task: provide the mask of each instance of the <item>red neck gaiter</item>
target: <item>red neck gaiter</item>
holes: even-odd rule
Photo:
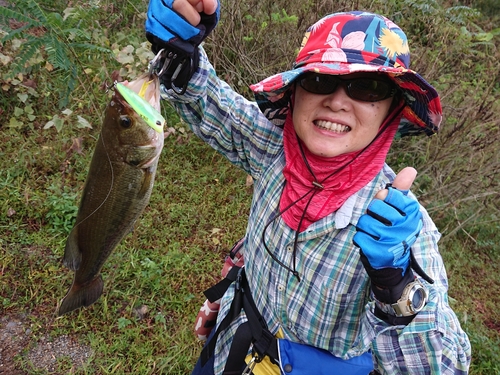
[[[283,136],[286,165],[283,171],[286,182],[280,201],[280,209],[283,219],[288,226],[295,230],[303,231],[311,224],[336,211],[352,195],[358,191],[375,177],[383,167],[387,154],[397,130],[402,115],[391,116],[380,127],[381,131],[372,143],[364,150],[349,153],[330,158],[314,155],[301,143],[303,155],[299,147],[299,140],[295,132],[291,112],[290,111],[285,122]],[[304,161],[306,157],[310,170]],[[298,228],[302,217],[302,222]]]

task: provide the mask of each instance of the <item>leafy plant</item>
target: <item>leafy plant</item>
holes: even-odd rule
[[[0,236],[0,314],[4,322],[21,317],[26,342],[1,354],[18,353],[14,358],[4,358],[4,372],[99,374],[189,374],[201,348],[192,331],[195,317],[204,299],[202,292],[220,278],[220,269],[227,250],[244,233],[252,189],[245,184],[246,176],[191,134],[167,102],[163,102],[163,111],[169,127],[151,201],[132,232],[112,254],[102,271],[105,282],[105,293],[94,306],[54,320],[56,301],[66,293],[74,274],[60,265],[68,232],[75,217],[78,200],[99,130],[99,122],[88,121],[94,126],[79,128],[78,115],[98,117],[108,97],[103,93],[115,73],[129,80],[144,70],[151,55],[142,31],[148,0],[72,2],[77,9],[66,9],[69,3],[61,0],[21,1],[0,7],[0,38],[9,37],[0,46]],[[474,347],[470,375],[498,374],[500,297],[491,292],[499,289],[499,139],[499,39],[495,0],[460,0],[460,4],[473,8],[480,3],[481,14],[442,0],[341,0],[337,1],[251,0],[240,2],[222,0],[221,23],[204,45],[220,76],[251,98],[247,85],[277,72],[289,69],[306,27],[329,12],[362,9],[382,13],[399,23],[411,40],[412,67],[433,84],[441,94],[445,114],[441,133],[435,137],[396,140],[389,163],[395,170],[410,164],[420,172],[414,189],[445,236],[439,246],[448,272],[450,301]],[[53,371],[38,363],[28,366],[30,348],[36,347],[42,336],[56,337],[70,334],[74,341],[91,346],[94,353],[81,368],[67,357],[61,358]],[[77,72],[76,87],[66,106],[55,108],[61,92],[67,90],[67,71],[53,66],[43,45],[22,65],[19,53],[40,37],[50,43],[61,43]],[[87,51],[70,44],[80,42],[104,47]],[[135,313],[136,307],[148,307],[139,319]],[[47,24],[35,15],[39,12],[47,19]],[[40,8],[31,11],[26,4]],[[81,30],[72,35],[70,28]]]
[[[32,65],[32,60],[41,54],[46,58],[45,68],[61,78],[66,84],[62,89],[59,96],[59,108],[65,107],[68,103],[70,96],[76,85],[78,78],[78,67],[81,55],[96,51],[103,53],[110,53],[109,49],[89,43],[91,36],[86,30],[81,27],[83,13],[77,11],[73,8],[67,8],[64,13],[45,11],[35,0],[18,0],[9,7],[4,6],[0,7],[0,23],[6,35],[1,39],[1,44],[21,40],[20,47],[12,63],[11,76],[13,77],[20,73],[36,70],[41,68],[39,59],[34,60],[36,65]]]
[[[64,109],[59,116],[58,114],[53,116],[51,120],[50,120],[44,125],[43,129],[47,129],[54,126],[59,133],[61,131],[65,123],[71,121],[71,116],[74,112],[69,109]],[[81,116],[77,115],[77,119],[76,123],[78,128],[92,128],[89,122]]]
[[[46,219],[54,232],[60,232],[68,234],[72,228],[74,224],[78,210],[78,206],[76,205],[77,199],[77,194],[71,191],[67,188],[62,189],[52,186],[48,190],[52,193],[47,196],[48,211],[46,215]]]

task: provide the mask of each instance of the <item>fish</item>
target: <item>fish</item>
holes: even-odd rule
[[[106,108],[104,119],[99,137],[95,147],[83,190],[75,223],[67,238],[64,251],[63,264],[75,273],[72,285],[58,306],[57,315],[61,316],[82,307],[88,307],[97,301],[103,293],[104,285],[101,270],[107,259],[123,238],[131,232],[136,222],[149,202],[153,187],[158,163],[164,142],[163,128],[166,122],[160,111],[160,82],[155,74],[146,73],[133,81],[115,82],[113,94]]]

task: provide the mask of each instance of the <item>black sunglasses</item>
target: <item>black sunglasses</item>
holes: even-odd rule
[[[307,91],[314,94],[326,95],[334,93],[340,84],[345,85],[347,94],[352,99],[369,102],[374,102],[383,100],[394,96],[396,92],[396,88],[394,84],[382,78],[377,78],[363,77],[348,79],[342,79],[335,75],[329,75],[313,73],[307,73],[299,78],[299,83],[302,88]]]

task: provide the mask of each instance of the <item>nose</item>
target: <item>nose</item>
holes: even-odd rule
[[[346,84],[343,82],[339,82],[334,92],[325,96],[323,103],[324,106],[330,108],[335,111],[342,110],[348,110],[353,100],[348,96]]]

